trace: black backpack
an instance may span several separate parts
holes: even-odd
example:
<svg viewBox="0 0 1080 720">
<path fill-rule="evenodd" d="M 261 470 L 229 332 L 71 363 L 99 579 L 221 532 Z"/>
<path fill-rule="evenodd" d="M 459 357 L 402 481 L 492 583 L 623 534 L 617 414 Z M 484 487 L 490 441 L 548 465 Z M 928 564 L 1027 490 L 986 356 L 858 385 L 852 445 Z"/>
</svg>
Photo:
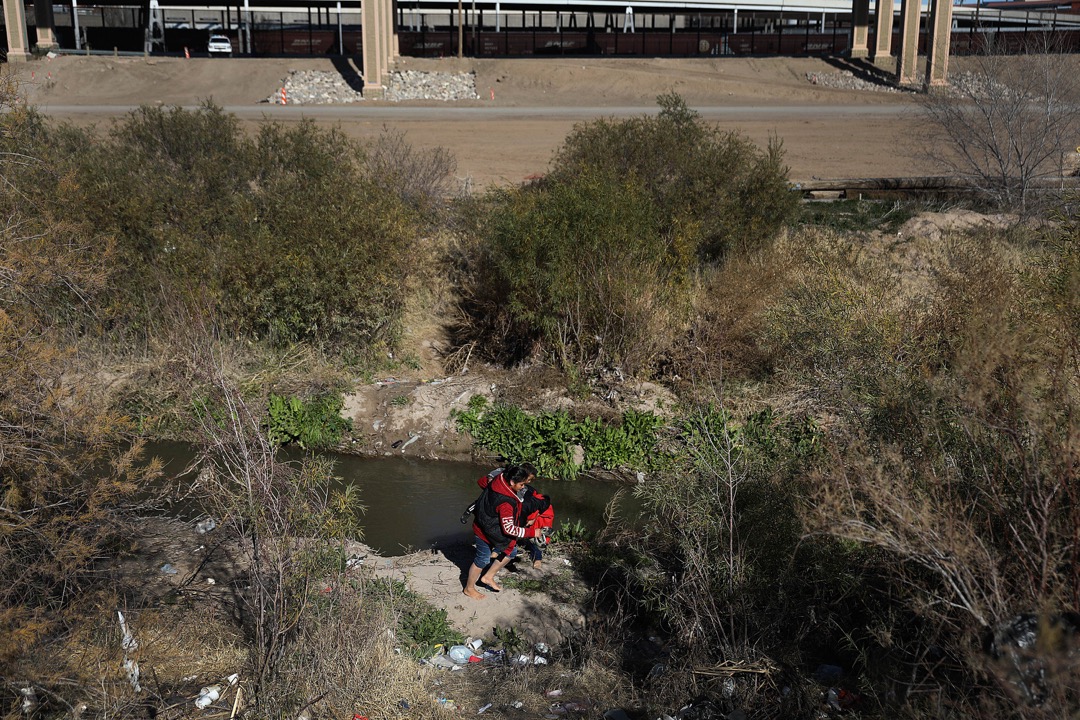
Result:
<svg viewBox="0 0 1080 720">
<path fill-rule="evenodd" d="M 491 483 L 494 479 L 504 471 L 504 468 L 500 467 L 489 472 L 487 476 L 489 480 L 488 486 L 483 489 L 479 497 L 464 510 L 460 517 L 460 522 L 465 525 L 471 516 L 475 513 L 476 506 L 481 502 Z"/>
</svg>

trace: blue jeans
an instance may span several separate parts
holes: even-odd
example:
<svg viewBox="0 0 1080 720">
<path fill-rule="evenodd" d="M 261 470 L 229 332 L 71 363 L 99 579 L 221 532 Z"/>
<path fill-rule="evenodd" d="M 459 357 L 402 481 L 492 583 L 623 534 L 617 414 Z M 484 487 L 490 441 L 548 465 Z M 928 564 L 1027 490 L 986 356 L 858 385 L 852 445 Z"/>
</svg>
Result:
<svg viewBox="0 0 1080 720">
<path fill-rule="evenodd" d="M 492 555 L 494 552 L 489 544 L 479 536 L 474 536 L 476 551 L 473 562 L 474 565 L 482 569 L 487 567 L 492 561 Z M 517 546 L 508 554 L 512 558 L 517 556 Z"/>
</svg>

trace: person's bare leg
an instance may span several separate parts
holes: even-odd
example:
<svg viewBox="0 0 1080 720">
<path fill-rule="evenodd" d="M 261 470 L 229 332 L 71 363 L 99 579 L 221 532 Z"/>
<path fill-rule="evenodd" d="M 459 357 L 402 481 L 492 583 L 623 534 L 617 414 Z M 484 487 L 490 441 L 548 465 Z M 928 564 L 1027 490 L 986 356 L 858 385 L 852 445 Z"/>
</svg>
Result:
<svg viewBox="0 0 1080 720">
<path fill-rule="evenodd" d="M 475 587 L 483 568 L 477 567 L 475 563 L 470 563 L 466 584 L 463 590 L 463 594 L 473 599 L 479 600 L 483 600 L 486 596 Z"/>
<path fill-rule="evenodd" d="M 508 555 L 501 560 L 493 562 L 484 572 L 479 581 L 497 591 L 502 589 L 500 585 L 495 582 L 494 578 L 497 572 L 507 565 L 511 559 Z"/>
</svg>

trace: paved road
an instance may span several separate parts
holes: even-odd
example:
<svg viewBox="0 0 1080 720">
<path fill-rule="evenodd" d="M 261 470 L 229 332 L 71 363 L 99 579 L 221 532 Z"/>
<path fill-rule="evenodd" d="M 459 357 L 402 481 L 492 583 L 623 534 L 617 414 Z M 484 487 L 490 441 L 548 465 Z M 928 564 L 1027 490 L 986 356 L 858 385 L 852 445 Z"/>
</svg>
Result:
<svg viewBox="0 0 1080 720">
<path fill-rule="evenodd" d="M 246 120 L 270 119 L 295 120 L 305 117 L 322 120 L 404 120 L 443 121 L 560 119 L 579 120 L 597 117 L 623 117 L 658 113 L 656 106 L 625 107 L 472 107 L 363 105 L 331 105 L 285 106 L 260 104 L 237 106 L 224 106 L 224 111 Z M 881 105 L 779 105 L 694 107 L 704 119 L 735 120 L 750 118 L 777 119 L 805 118 L 815 120 L 845 117 L 858 118 L 911 117 L 918 111 L 914 104 L 885 104 Z M 112 105 L 42 105 L 37 108 L 47 115 L 62 117 L 77 115 L 108 116 L 122 115 L 135 110 L 136 106 Z"/>
</svg>

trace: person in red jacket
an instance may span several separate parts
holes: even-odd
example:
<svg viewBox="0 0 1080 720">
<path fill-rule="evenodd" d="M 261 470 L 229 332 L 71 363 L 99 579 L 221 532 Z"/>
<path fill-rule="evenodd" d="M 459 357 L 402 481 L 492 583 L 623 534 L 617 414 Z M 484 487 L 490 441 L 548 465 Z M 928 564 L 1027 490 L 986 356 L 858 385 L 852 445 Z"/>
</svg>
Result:
<svg viewBox="0 0 1080 720">
<path fill-rule="evenodd" d="M 554 512 L 550 498 L 542 494 L 530 485 L 526 487 L 522 500 L 525 514 L 527 519 L 526 525 L 536 530 L 536 537 L 532 540 L 524 540 L 522 544 L 529 552 L 533 569 L 541 568 L 543 555 L 542 548 L 549 542 L 548 535 L 554 524 Z"/>
<path fill-rule="evenodd" d="M 463 593 L 470 598 L 479 600 L 487 597 L 477 589 L 477 584 L 498 593 L 501 589 L 494 576 L 517 554 L 517 540 L 534 537 L 539 530 L 525 525 L 524 510 L 521 498 L 526 487 L 536 476 L 536 469 L 530 464 L 526 463 L 518 466 L 512 466 L 497 475 L 486 475 L 478 480 L 478 484 L 485 490 L 475 505 L 475 519 L 473 527 L 476 547 L 475 557 L 470 565 Z"/>
</svg>

